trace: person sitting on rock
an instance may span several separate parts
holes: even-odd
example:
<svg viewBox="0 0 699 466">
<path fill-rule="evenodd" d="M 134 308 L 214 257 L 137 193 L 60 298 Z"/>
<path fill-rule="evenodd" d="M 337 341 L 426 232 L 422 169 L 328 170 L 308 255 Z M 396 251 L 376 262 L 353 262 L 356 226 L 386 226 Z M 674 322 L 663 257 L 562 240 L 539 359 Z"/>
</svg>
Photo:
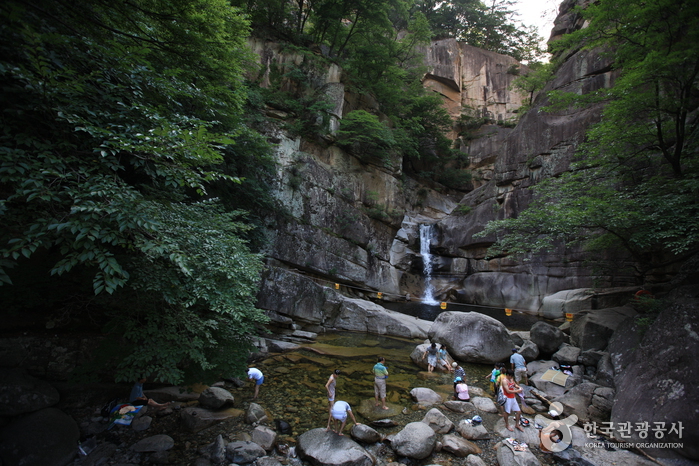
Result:
<svg viewBox="0 0 699 466">
<path fill-rule="evenodd" d="M 145 405 L 157 408 L 158 409 L 163 409 L 167 408 L 171 404 L 169 402 L 162 404 L 158 403 L 154 400 L 145 396 L 143 390 L 143 384 L 148 380 L 144 377 L 140 379 L 133 385 L 129 399 L 129 402 L 135 406 L 140 406 Z"/>
<path fill-rule="evenodd" d="M 454 385 L 454 396 L 456 400 L 461 401 L 469 401 L 470 397 L 467 384 L 461 377 L 456 377 Z"/>
</svg>

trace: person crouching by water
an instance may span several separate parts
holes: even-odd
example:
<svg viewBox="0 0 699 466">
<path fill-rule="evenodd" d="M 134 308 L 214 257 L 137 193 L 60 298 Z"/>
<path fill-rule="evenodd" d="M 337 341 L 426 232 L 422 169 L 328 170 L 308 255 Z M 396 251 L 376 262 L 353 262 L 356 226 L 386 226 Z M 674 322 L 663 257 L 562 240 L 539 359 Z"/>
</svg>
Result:
<svg viewBox="0 0 699 466">
<path fill-rule="evenodd" d="M 329 410 L 331 410 L 333 406 L 335 400 L 336 388 L 336 383 L 340 373 L 340 369 L 336 369 L 331 375 L 325 386 L 328 394 Z"/>
<path fill-rule="evenodd" d="M 348 402 L 337 400 L 330 410 L 327 428 L 326 431 L 331 431 L 338 433 L 341 437 L 347 419 L 348 413 L 355 425 L 361 425 L 356 420 L 356 419 Z M 335 430 L 338 422 L 341 422 L 339 429 Z M 331 421 L 333 424 L 333 429 L 330 428 Z"/>
<path fill-rule="evenodd" d="M 254 392 L 253 396 L 250 400 L 256 400 L 259 394 L 259 390 L 260 386 L 264 383 L 264 375 L 259 369 L 255 368 L 248 368 L 247 375 L 249 380 L 254 380 L 255 385 L 254 386 Z"/>
<path fill-rule="evenodd" d="M 455 400 L 460 401 L 469 401 L 470 397 L 468 390 L 468 387 L 465 381 L 460 377 L 456 377 L 454 384 L 454 394 Z"/>
<path fill-rule="evenodd" d="M 379 356 L 377 364 L 372 368 L 375 376 L 374 381 L 375 398 L 376 402 L 374 406 L 379 407 L 379 400 L 381 400 L 382 408 L 384 411 L 389 409 L 386 405 L 386 380 L 388 376 L 388 372 L 384 364 L 385 362 L 385 358 Z"/>
</svg>

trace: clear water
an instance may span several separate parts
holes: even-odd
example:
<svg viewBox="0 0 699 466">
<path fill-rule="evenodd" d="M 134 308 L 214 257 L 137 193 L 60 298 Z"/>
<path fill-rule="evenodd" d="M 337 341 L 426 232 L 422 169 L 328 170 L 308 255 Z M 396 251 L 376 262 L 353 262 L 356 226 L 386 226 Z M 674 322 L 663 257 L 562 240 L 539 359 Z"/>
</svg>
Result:
<svg viewBox="0 0 699 466">
<path fill-rule="evenodd" d="M 445 399 L 453 392 L 452 376 L 444 371 L 430 376 L 411 361 L 410 354 L 423 340 L 412 340 L 350 332 L 319 334 L 317 341 L 305 345 L 296 351 L 272 355 L 254 364 L 265 374 L 265 381 L 261 388 L 258 403 L 265 407 L 273 417 L 290 423 L 293 431 L 292 436 L 297 436 L 310 429 L 327 426 L 328 404 L 325 385 L 334 369 L 340 369 L 341 374 L 337 381 L 336 400 L 344 400 L 350 404 L 359 422 L 367 423 L 372 419 L 362 416 L 362 406 L 374 406 L 373 374 L 372 369 L 379 356 L 384 356 L 390 374 L 387 383 L 387 401 L 393 413 L 401 413 L 390 417 L 402 425 L 413 421 L 415 416 L 422 418 L 425 414 L 414 411 L 416 407 L 410 396 L 410 389 L 417 387 L 428 387 L 442 394 Z M 487 389 L 488 385 L 485 377 L 491 370 L 491 365 L 463 364 L 469 385 Z M 252 386 L 232 390 L 236 399 L 247 401 L 252 393 Z"/>
</svg>

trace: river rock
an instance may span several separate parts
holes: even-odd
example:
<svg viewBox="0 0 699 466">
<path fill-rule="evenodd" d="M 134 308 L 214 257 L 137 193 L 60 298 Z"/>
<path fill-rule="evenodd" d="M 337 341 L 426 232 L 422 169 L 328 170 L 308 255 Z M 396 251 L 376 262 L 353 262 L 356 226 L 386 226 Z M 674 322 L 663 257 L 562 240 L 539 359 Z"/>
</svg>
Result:
<svg viewBox="0 0 699 466">
<path fill-rule="evenodd" d="M 470 401 L 466 402 L 462 401 L 449 400 L 444 402 L 444 406 L 450 410 L 454 412 L 461 413 L 475 413 L 476 409 L 475 405 Z M 470 399 L 473 400 L 473 398 Z"/>
<path fill-rule="evenodd" d="M 482 452 L 481 448 L 468 440 L 455 435 L 445 435 L 442 439 L 442 450 L 446 451 L 458 457 L 465 457 L 472 454 L 481 454 Z"/>
<path fill-rule="evenodd" d="M 157 452 L 170 450 L 174 445 L 174 440 L 170 436 L 163 434 L 148 437 L 141 440 L 131 446 L 131 450 L 138 452 Z"/>
<path fill-rule="evenodd" d="M 10 416 L 37 411 L 57 404 L 60 398 L 58 391 L 49 383 L 27 374 L 23 369 L 9 369 L 5 368 L 0 373 L 0 416 Z"/>
<path fill-rule="evenodd" d="M 612 308 L 595 310 L 589 310 L 576 315 L 574 320 L 572 321 L 570 334 L 571 344 L 578 347 L 583 351 L 592 350 L 602 350 L 606 349 L 610 338 L 620 323 L 628 318 L 636 315 L 638 313 L 630 306 Z"/>
<path fill-rule="evenodd" d="M 498 446 L 497 451 L 497 459 L 500 466 L 540 466 L 541 464 L 531 450 L 531 447 L 523 451 L 514 451 L 507 441 L 503 440 Z M 538 444 L 528 444 L 531 445 L 539 445 Z"/>
<path fill-rule="evenodd" d="M 251 434 L 251 438 L 253 442 L 257 444 L 267 451 L 271 451 L 274 447 L 276 443 L 277 435 L 275 431 L 270 428 L 266 426 L 258 426 L 253 429 Z"/>
<path fill-rule="evenodd" d="M 429 340 L 444 343 L 455 358 L 461 361 L 490 364 L 501 361 L 509 357 L 513 344 L 507 329 L 502 323 L 491 317 L 475 312 L 467 312 L 448 311 L 440 313 L 429 331 Z"/>
<path fill-rule="evenodd" d="M 199 452 L 205 456 L 212 463 L 217 465 L 222 464 L 226 461 L 226 443 L 223 439 L 222 435 L 219 434 L 214 442 L 200 449 Z"/>
<path fill-rule="evenodd" d="M 452 430 L 454 426 L 453 422 L 446 417 L 438 408 L 433 408 L 428 411 L 422 421 L 434 430 L 437 434 L 445 434 Z"/>
<path fill-rule="evenodd" d="M 189 388 L 173 386 L 174 387 L 167 387 L 145 390 L 144 394 L 150 398 L 152 398 L 159 402 L 177 401 L 182 402 L 188 402 L 198 400 L 201 392 L 196 392 Z"/>
<path fill-rule="evenodd" d="M 442 395 L 438 394 L 433 390 L 429 388 L 421 387 L 416 387 L 411 390 L 410 393 L 414 401 L 415 401 L 421 405 L 426 406 L 437 404 L 440 404 L 444 401 Z"/>
<path fill-rule="evenodd" d="M 378 432 L 369 426 L 365 424 L 360 424 L 358 425 L 354 424 L 350 431 L 351 436 L 356 440 L 363 443 L 367 443 L 371 444 L 381 441 L 382 437 Z"/>
<path fill-rule="evenodd" d="M 578 358 L 581 352 L 580 348 L 573 346 L 563 344 L 556 353 L 553 354 L 552 359 L 560 364 L 569 365 L 573 365 L 577 364 Z"/>
<path fill-rule="evenodd" d="M 593 394 L 598 385 L 591 383 L 581 383 L 567 391 L 563 396 L 554 399 L 564 406 L 564 414 L 567 416 L 573 414 L 575 414 L 581 422 L 589 421 L 588 408 L 591 404 Z"/>
<path fill-rule="evenodd" d="M 588 413 L 591 421 L 596 422 L 604 422 L 608 421 L 613 405 L 615 393 L 615 390 L 608 387 L 602 387 L 600 386 L 595 389 L 592 396 L 591 405 L 588 409 Z"/>
<path fill-rule="evenodd" d="M 462 419 L 457 426 L 457 430 L 462 437 L 469 440 L 478 440 L 489 439 L 490 435 L 486 428 L 481 424 L 475 424 L 466 419 Z"/>
<path fill-rule="evenodd" d="M 581 354 L 580 354 L 577 362 L 585 366 L 591 366 L 596 368 L 600 359 L 607 353 L 597 350 L 589 350 L 585 351 L 581 351 Z"/>
<path fill-rule="evenodd" d="M 531 341 L 537 345 L 541 354 L 545 356 L 554 354 L 563 343 L 568 341 L 568 337 L 558 328 L 545 322 L 539 321 L 534 324 L 531 328 Z"/>
<path fill-rule="evenodd" d="M 406 425 L 401 431 L 394 435 L 388 437 L 392 447 L 398 455 L 416 459 L 422 459 L 426 458 L 431 454 L 435 447 L 437 439 L 436 435 L 433 429 L 423 422 L 413 422 Z"/>
<path fill-rule="evenodd" d="M 474 397 L 470 400 L 473 404 L 479 411 L 497 414 L 499 412 L 495 404 L 492 399 L 484 397 Z"/>
<path fill-rule="evenodd" d="M 255 466 L 282 466 L 282 463 L 277 459 L 273 457 L 266 456 L 264 457 L 258 458 L 255 462 Z"/>
<path fill-rule="evenodd" d="M 615 374 L 614 367 L 611 360 L 611 356 L 609 353 L 605 353 L 599 361 L 597 365 L 595 377 L 595 382 L 599 385 L 614 388 L 615 386 Z"/>
<path fill-rule="evenodd" d="M 515 423 L 514 419 L 514 415 L 510 414 L 508 422 L 510 427 L 513 427 L 514 431 L 509 431 L 505 426 L 504 419 L 499 419 L 493 428 L 493 432 L 501 437 L 507 438 L 510 437 L 514 438 L 519 442 L 525 442 L 531 447 L 539 445 L 539 430 L 534 427 L 534 416 L 522 416 L 530 420 L 530 425 L 522 428 L 522 432 L 518 429 L 514 428 Z"/>
<path fill-rule="evenodd" d="M 475 455 L 472 454 L 467 456 L 465 461 L 465 465 L 468 466 L 487 466 L 485 462 L 479 457 Z"/>
<path fill-rule="evenodd" d="M 52 466 L 64 466 L 71 462 L 77 453 L 77 443 L 80 437 L 80 431 L 74 419 L 56 408 L 45 408 L 17 419 L 5 426 L 0 433 L 0 457 L 3 465 Z"/>
<path fill-rule="evenodd" d="M 539 356 L 539 348 L 535 343 L 530 340 L 525 340 L 518 352 L 524 357 L 527 362 L 535 361 Z"/>
<path fill-rule="evenodd" d="M 256 403 L 250 403 L 247 410 L 246 409 L 245 419 L 248 424 L 257 424 L 266 422 L 270 421 L 263 407 Z"/>
<path fill-rule="evenodd" d="M 363 448 L 353 440 L 346 436 L 341 436 L 331 431 L 327 431 L 323 428 L 318 428 L 306 432 L 299 436 L 298 441 L 297 452 L 300 458 L 310 462 L 318 466 L 371 466 L 375 463 L 375 459 Z"/>
<path fill-rule="evenodd" d="M 297 350 L 300 346 L 299 344 L 295 343 L 288 342 L 280 340 L 275 340 L 267 339 L 267 346 L 269 351 L 279 353 Z"/>
<path fill-rule="evenodd" d="M 227 405 L 233 405 L 234 401 L 233 395 L 226 389 L 218 387 L 209 387 L 200 394 L 199 401 L 200 406 L 207 409 L 212 409 L 214 410 L 219 409 Z"/>
<path fill-rule="evenodd" d="M 266 455 L 265 450 L 257 444 L 251 441 L 236 441 L 226 444 L 226 459 L 232 463 L 241 464 L 246 464 L 251 463 L 260 458 Z"/>
<path fill-rule="evenodd" d="M 131 424 L 131 427 L 133 430 L 138 432 L 146 430 L 150 427 L 153 419 L 149 416 L 140 416 L 134 418 Z"/>
</svg>

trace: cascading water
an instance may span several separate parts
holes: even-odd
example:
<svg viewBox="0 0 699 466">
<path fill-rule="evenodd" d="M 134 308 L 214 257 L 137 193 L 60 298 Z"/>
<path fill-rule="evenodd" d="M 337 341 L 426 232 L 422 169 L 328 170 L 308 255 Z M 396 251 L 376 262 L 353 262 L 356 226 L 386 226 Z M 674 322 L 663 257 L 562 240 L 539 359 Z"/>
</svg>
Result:
<svg viewBox="0 0 699 466">
<path fill-rule="evenodd" d="M 420 253 L 423 260 L 423 271 L 425 279 L 425 287 L 422 299 L 423 304 L 434 305 L 439 304 L 434 297 L 434 289 L 431 282 L 432 270 L 432 257 L 430 253 L 430 244 L 432 237 L 432 225 L 426 224 L 421 224 L 419 228 L 420 236 Z"/>
</svg>

